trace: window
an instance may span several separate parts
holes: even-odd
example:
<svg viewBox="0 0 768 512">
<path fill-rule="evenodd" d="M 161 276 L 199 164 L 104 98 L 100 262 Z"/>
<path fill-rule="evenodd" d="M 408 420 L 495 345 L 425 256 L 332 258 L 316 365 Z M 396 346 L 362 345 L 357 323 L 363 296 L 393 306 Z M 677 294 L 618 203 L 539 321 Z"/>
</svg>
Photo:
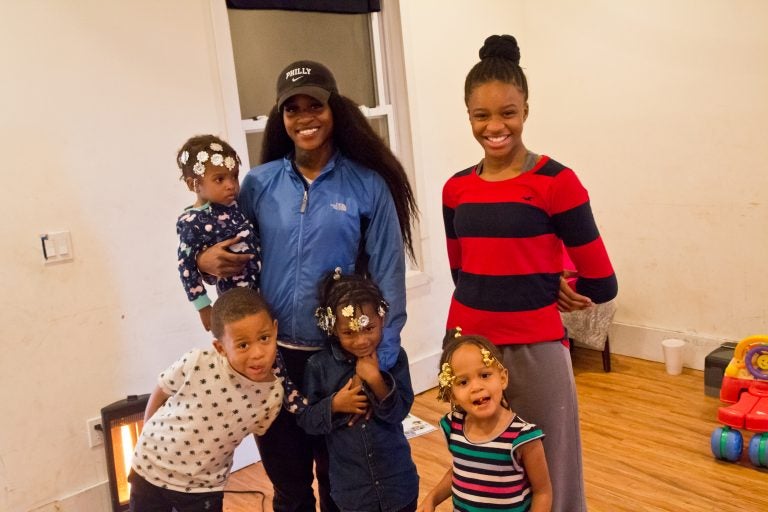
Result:
<svg viewBox="0 0 768 512">
<path fill-rule="evenodd" d="M 225 109 L 229 142 L 239 151 L 246 169 L 259 163 L 262 134 L 268 114 L 275 101 L 275 83 L 278 73 L 290 62 L 304 59 L 320 61 L 332 70 L 342 93 L 361 105 L 361 110 L 375 129 L 401 161 L 415 189 L 406 91 L 403 78 L 404 74 L 398 0 L 383 0 L 381 13 L 361 14 L 338 14 L 272 10 L 227 10 L 222 1 L 210 0 Z M 417 262 L 421 260 L 418 226 L 414 226 L 413 236 Z"/>
</svg>

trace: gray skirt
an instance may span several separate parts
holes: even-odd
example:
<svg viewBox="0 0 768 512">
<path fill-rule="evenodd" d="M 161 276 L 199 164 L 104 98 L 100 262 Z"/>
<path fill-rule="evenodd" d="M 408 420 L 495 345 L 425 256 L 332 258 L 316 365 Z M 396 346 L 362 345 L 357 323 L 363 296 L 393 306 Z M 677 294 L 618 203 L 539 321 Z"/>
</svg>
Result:
<svg viewBox="0 0 768 512">
<path fill-rule="evenodd" d="M 517 345 L 499 346 L 503 356 L 503 363 L 509 373 L 509 382 L 507 393 L 512 410 L 523 419 L 540 427 L 545 435 L 543 442 L 553 489 L 553 503 L 552 512 L 573 512 L 586 511 L 577 398 L 569 349 L 559 341 Z"/>
</svg>

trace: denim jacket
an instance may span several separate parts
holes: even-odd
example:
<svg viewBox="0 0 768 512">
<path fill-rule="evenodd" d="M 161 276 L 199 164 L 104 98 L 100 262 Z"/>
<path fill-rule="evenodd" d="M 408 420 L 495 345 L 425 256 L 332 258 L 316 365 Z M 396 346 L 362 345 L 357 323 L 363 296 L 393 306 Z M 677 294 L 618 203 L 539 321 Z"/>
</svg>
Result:
<svg viewBox="0 0 768 512">
<path fill-rule="evenodd" d="M 388 371 L 381 372 L 391 392 L 380 402 L 364 383 L 363 389 L 373 409 L 370 420 L 361 419 L 351 427 L 346 426 L 351 415 L 344 413 L 331 414 L 331 402 L 334 395 L 355 373 L 355 358 L 344 352 L 334 339 L 328 348 L 310 358 L 305 371 L 304 390 L 310 405 L 296 418 L 299 424 L 308 434 L 325 434 L 329 453 L 331 496 L 343 511 L 398 511 L 418 498 L 418 475 L 411 457 L 410 447 L 403 431 L 402 422 L 409 412 L 414 399 L 407 356 L 404 350 L 400 348 L 395 365 Z"/>
</svg>

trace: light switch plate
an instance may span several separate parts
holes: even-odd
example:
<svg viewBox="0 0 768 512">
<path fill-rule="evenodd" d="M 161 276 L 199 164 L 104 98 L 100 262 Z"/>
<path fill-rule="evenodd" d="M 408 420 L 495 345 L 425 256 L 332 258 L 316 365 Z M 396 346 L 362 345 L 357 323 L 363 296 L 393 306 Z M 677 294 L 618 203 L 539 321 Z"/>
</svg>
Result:
<svg viewBox="0 0 768 512">
<path fill-rule="evenodd" d="M 73 258 L 71 235 L 69 231 L 62 231 L 60 232 L 53 232 L 40 235 L 41 245 L 42 243 L 43 260 L 45 264 L 58 263 L 58 262 L 71 261 Z"/>
</svg>

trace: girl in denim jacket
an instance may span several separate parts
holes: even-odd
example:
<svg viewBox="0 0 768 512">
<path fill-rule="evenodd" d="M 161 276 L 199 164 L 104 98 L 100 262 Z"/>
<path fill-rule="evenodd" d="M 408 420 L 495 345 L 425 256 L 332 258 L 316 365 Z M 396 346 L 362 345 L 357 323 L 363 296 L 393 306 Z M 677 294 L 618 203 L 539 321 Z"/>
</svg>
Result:
<svg viewBox="0 0 768 512">
<path fill-rule="evenodd" d="M 406 353 L 401 347 L 395 363 L 388 371 L 381 370 L 376 350 L 382 338 L 382 326 L 389 307 L 378 288 L 371 280 L 359 275 L 343 275 L 338 269 L 321 284 L 321 304 L 316 313 L 318 324 L 331 338 L 330 347 L 310 357 L 305 373 L 304 388 L 309 404 L 304 413 L 298 416 L 298 423 L 308 434 L 324 434 L 328 448 L 331 496 L 341 510 L 396 512 L 415 510 L 418 496 L 418 476 L 402 426 L 414 400 Z M 352 421 L 356 415 L 361 415 L 358 421 Z"/>
</svg>

